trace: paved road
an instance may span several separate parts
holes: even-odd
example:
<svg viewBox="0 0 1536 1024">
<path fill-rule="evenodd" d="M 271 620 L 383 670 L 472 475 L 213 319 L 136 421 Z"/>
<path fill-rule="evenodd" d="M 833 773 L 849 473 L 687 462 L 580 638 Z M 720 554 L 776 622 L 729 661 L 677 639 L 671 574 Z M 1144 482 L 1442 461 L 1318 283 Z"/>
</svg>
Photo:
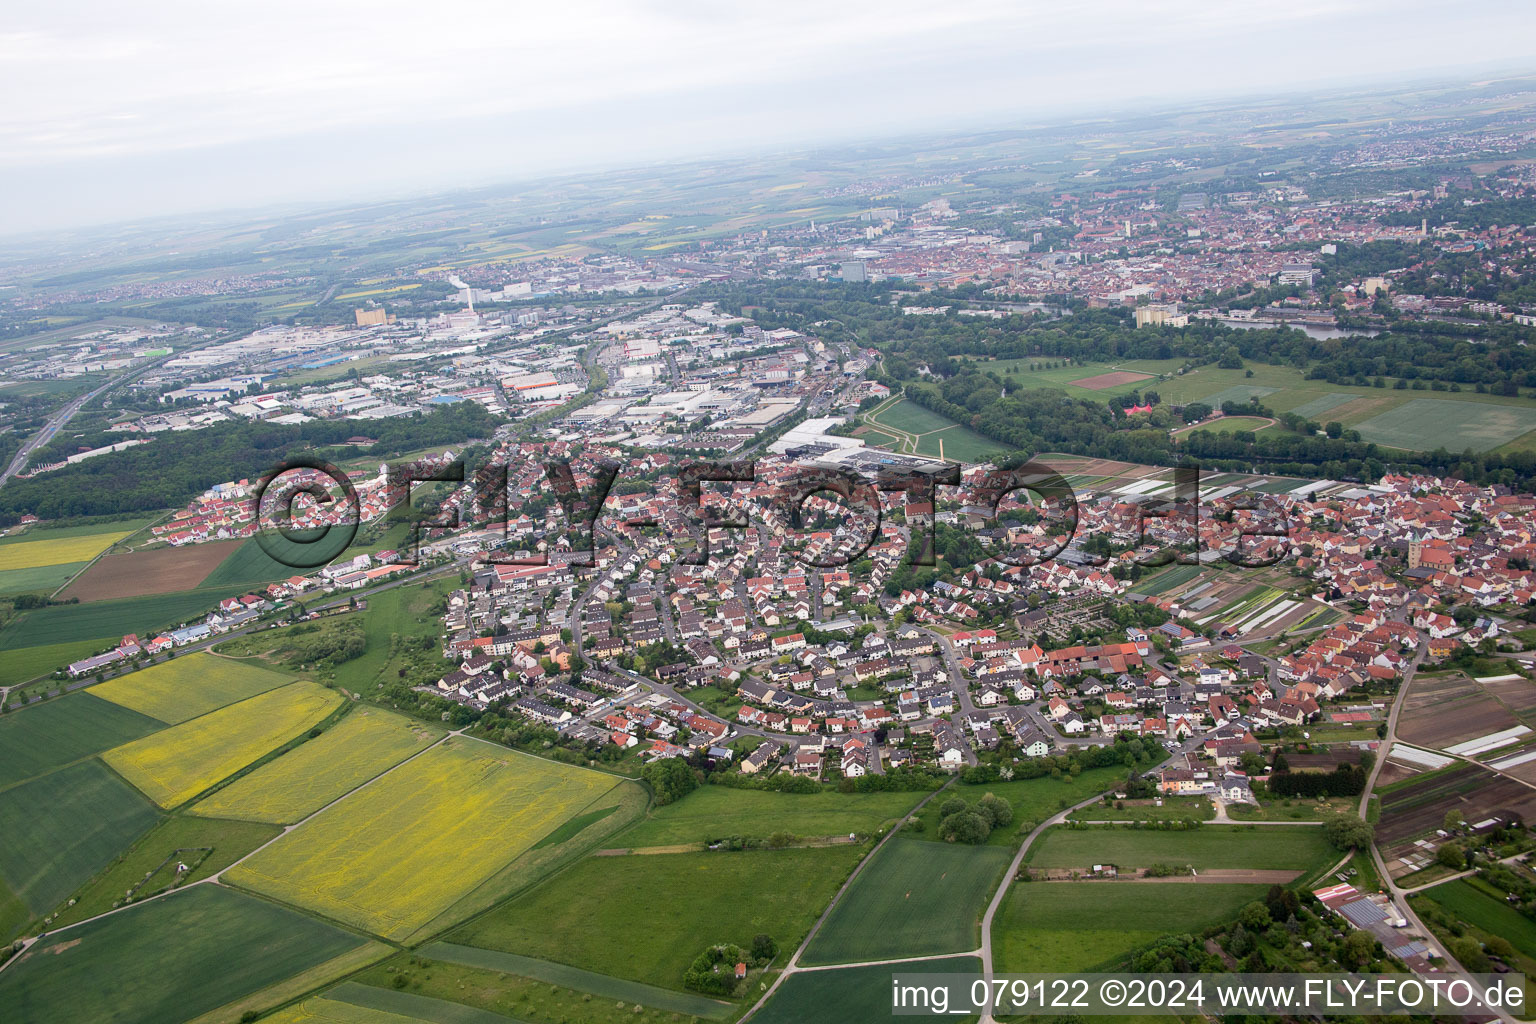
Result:
<svg viewBox="0 0 1536 1024">
<path fill-rule="evenodd" d="M 1459 974 L 1468 973 L 1424 924 L 1408 901 L 1408 893 L 1395 882 L 1388 869 L 1378 845 L 1372 842 L 1370 853 L 1381 881 L 1386 885 L 1393 902 L 1416 934 L 1420 936 L 1432 954 L 1443 958 L 1452 972 Z M 1413 677 L 1427 653 L 1428 643 L 1421 638 L 1420 646 L 1405 671 L 1387 718 L 1387 728 L 1376 759 L 1361 796 L 1359 812 L 1363 818 L 1368 812 L 1369 802 L 1382 766 L 1393 742 L 1400 714 Z M 1493 1010 L 1499 1018 L 1507 1024 L 1518 1024 L 1513 1016 L 1503 1010 Z M 1404 621 L 1406 613 L 1400 610 L 1392 617 L 1398 621 Z"/>
<path fill-rule="evenodd" d="M 994 963 L 992 933 L 994 919 L 1014 879 L 1018 873 L 1031 844 L 1050 827 L 1064 822 L 1071 813 L 1097 802 L 1103 795 L 1102 791 L 1058 813 L 1039 824 L 1024 840 L 1004 875 L 1002 882 L 989 904 L 982 921 L 982 942 L 980 950 L 982 973 L 990 999 L 994 974 Z M 995 1020 L 990 1004 L 981 1015 L 980 1024 L 995 1024 Z"/>
<path fill-rule="evenodd" d="M 0 475 L 0 486 L 22 470 L 33 451 L 51 441 L 58 432 L 88 402 L 122 382 L 123 378 L 117 378 L 71 401 L 52 416 L 40 431 L 23 445 L 11 462 Z"/>
</svg>

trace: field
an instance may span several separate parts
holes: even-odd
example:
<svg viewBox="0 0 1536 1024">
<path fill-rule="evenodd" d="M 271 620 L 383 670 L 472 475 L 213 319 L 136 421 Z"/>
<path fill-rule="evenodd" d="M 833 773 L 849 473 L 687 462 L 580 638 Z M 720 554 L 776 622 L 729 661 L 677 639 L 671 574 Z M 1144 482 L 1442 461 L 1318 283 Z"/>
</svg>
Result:
<svg viewBox="0 0 1536 1024">
<path fill-rule="evenodd" d="M 1366 387 L 1308 379 L 1296 368 L 1252 362 L 1242 370 L 1208 366 L 1146 386 L 1158 391 L 1165 405 L 1181 405 L 1198 400 L 1219 408 L 1223 401 L 1243 401 L 1251 395 L 1276 412 L 1293 411 L 1323 423 L 1335 421 L 1360 432 L 1364 440 L 1390 446 L 1432 450 L 1442 445 L 1451 451 L 1492 449 L 1510 443 L 1536 429 L 1536 408 L 1529 400 L 1464 392 L 1454 394 Z M 1020 385 L 1058 387 L 1075 396 L 1106 400 L 1119 389 L 1096 392 L 1041 378 L 1046 375 L 1021 373 L 1016 379 Z M 1177 369 L 1166 361 L 1129 361 L 1119 368 L 1158 373 Z"/>
<path fill-rule="evenodd" d="M 1268 887 L 1256 885 L 1094 881 L 1090 882 L 1037 882 L 1012 885 L 994 922 L 994 954 L 999 972 L 1069 972 L 1111 968 L 1126 953 L 1167 933 L 1194 932 L 1234 917 L 1244 904 L 1263 897 Z"/>
<path fill-rule="evenodd" d="M 295 823 L 421 750 L 442 736 L 443 732 L 376 708 L 358 707 L 317 738 L 309 740 L 209 796 L 193 808 L 195 814 L 283 824 Z"/>
<path fill-rule="evenodd" d="M 98 647 L 110 646 L 126 633 L 151 634 L 163 628 L 179 624 L 210 609 L 225 597 L 237 596 L 245 591 L 241 588 L 203 589 L 165 595 L 150 595 L 73 605 L 54 605 L 25 612 L 12 618 L 0 632 L 0 651 L 9 652 L 20 649 L 63 644 L 87 638 L 105 638 Z"/>
<path fill-rule="evenodd" d="M 1149 379 L 1153 375 L 1132 371 L 1111 371 L 1069 381 L 1073 386 L 1098 391 L 1115 388 Z"/>
<path fill-rule="evenodd" d="M 912 792 L 842 794 L 826 791 L 813 794 L 789 794 L 750 790 L 736 790 L 721 786 L 703 786 L 681 800 L 655 809 L 652 816 L 615 839 L 628 848 L 696 843 L 732 836 L 763 838 L 774 832 L 785 831 L 801 837 L 822 837 L 852 833 L 868 834 L 905 815 L 925 794 Z"/>
<path fill-rule="evenodd" d="M 967 951 L 978 947 L 980 917 L 1013 853 L 997 847 L 928 843 L 898 838 L 891 839 L 863 870 L 818 933 L 801 960 L 808 965 L 850 962 Z"/>
<path fill-rule="evenodd" d="M 1460 400 L 1417 398 L 1355 425 L 1364 440 L 1392 447 L 1420 450 L 1433 450 L 1442 446 L 1455 450 L 1471 448 L 1475 451 L 1489 450 L 1510 442 L 1536 428 L 1536 409 L 1528 406 L 1493 406 Z"/>
<path fill-rule="evenodd" d="M 53 910 L 155 822 L 155 812 L 141 796 L 97 760 L 82 761 L 0 793 L 0 877 L 36 917 Z"/>
<path fill-rule="evenodd" d="M 15 686 L 43 676 L 113 645 L 118 640 L 117 636 L 92 639 L 18 649 L 6 650 L 0 660 L 0 686 Z M 13 693 L 9 704 L 18 704 L 17 694 Z"/>
<path fill-rule="evenodd" d="M 89 693 L 173 725 L 293 682 L 291 676 L 204 653 L 194 653 L 163 662 L 92 687 Z"/>
<path fill-rule="evenodd" d="M 918 817 L 923 823 L 923 830 L 918 837 L 939 842 L 938 829 L 943 800 L 952 794 L 973 803 L 989 792 L 1008 801 L 1014 809 L 1014 820 L 1010 825 L 994 830 L 988 840 L 989 845 L 1017 847 L 1020 835 L 1060 810 L 1123 782 L 1126 770 L 1122 765 L 1090 769 L 1075 778 L 1065 775 L 1060 779 L 1045 777 L 977 785 L 958 784 L 928 804 Z"/>
<path fill-rule="evenodd" d="M 1424 893 L 1460 919 L 1491 935 L 1502 936 L 1527 956 L 1536 957 L 1536 924 L 1517 910 L 1489 894 L 1469 880 L 1457 880 L 1433 887 Z"/>
<path fill-rule="evenodd" d="M 299 682 L 250 698 L 109 751 L 102 757 L 116 770 L 163 808 L 176 807 L 233 774 L 321 721 L 345 700 L 339 694 L 313 683 Z"/>
<path fill-rule="evenodd" d="M 234 586 L 247 586 L 281 580 L 306 571 L 281 562 L 269 555 L 259 539 L 252 538 L 242 542 L 232 542 L 234 549 L 224 546 L 225 557 L 203 578 L 203 585 L 211 587 Z M 305 564 L 322 565 L 339 556 L 345 546 L 346 532 L 339 530 L 314 544 L 303 544 L 275 534 L 265 539 L 277 553 L 294 555 Z M 321 536 L 319 531 L 304 536 Z"/>
<path fill-rule="evenodd" d="M 1208 820 L 1214 817 L 1215 811 L 1209 799 L 1201 796 L 1172 796 L 1161 798 L 1160 805 L 1150 800 L 1105 801 L 1088 806 L 1073 813 L 1070 818 L 1091 821 L 1121 821 Z"/>
<path fill-rule="evenodd" d="M 164 727 L 159 721 L 83 692 L 78 692 L 32 707 L 8 713 L 0 718 L 0 749 L 6 753 L 0 760 L 0 789 L 60 766 L 144 736 Z"/>
<path fill-rule="evenodd" d="M 373 693 L 381 681 L 397 679 L 397 669 L 410 664 L 409 658 L 416 657 L 427 663 L 442 664 L 435 647 L 430 651 L 403 652 L 399 645 L 392 644 L 392 636 L 410 637 L 437 636 L 442 620 L 434 608 L 446 593 L 459 586 L 457 578 L 420 585 L 401 586 L 369 596 L 367 615 L 362 617 L 366 647 L 362 655 L 338 665 L 332 673 L 337 685 L 359 693 Z M 282 646 L 287 630 L 257 631 L 221 645 L 219 649 L 241 654 L 251 652 L 263 654 Z"/>
<path fill-rule="evenodd" d="M 0 594 L 42 593 L 52 594 L 89 563 L 80 561 L 0 571 Z"/>
<path fill-rule="evenodd" d="M 36 945 L 0 975 L 0 1001 L 11 1020 L 28 1024 L 77 1024 L 83 1020 L 165 1024 L 186 1021 L 363 945 L 361 938 L 267 902 L 217 886 L 204 885 L 59 933 Z"/>
<path fill-rule="evenodd" d="M 1206 825 L 1190 831 L 1163 831 L 1122 828 L 1053 829 L 1036 842 L 1025 857 L 1032 868 L 1091 868 L 1094 864 L 1108 863 L 1125 870 L 1159 864 L 1188 865 L 1196 869 L 1304 870 L 1325 862 L 1333 853 L 1320 829 L 1293 827 L 1227 827 Z"/>
<path fill-rule="evenodd" d="M 1377 840 L 1383 851 L 1383 857 L 1395 875 L 1406 867 L 1396 859 L 1413 850 L 1412 841 L 1440 828 L 1447 810 L 1457 809 L 1470 821 L 1476 821 L 1496 812 L 1507 812 L 1528 821 L 1536 812 L 1536 792 L 1512 779 L 1502 778 L 1483 768 L 1465 763 L 1459 763 L 1445 771 L 1428 773 L 1395 786 L 1381 797 L 1382 814 L 1377 829 Z"/>
<path fill-rule="evenodd" d="M 975 957 L 956 957 L 903 964 L 888 964 L 795 974 L 786 979 L 772 999 L 753 1019 L 754 1024 L 843 1024 L 887 1019 L 891 1014 L 891 977 L 893 973 L 980 975 L 980 960 Z M 951 1014 L 944 1019 L 974 1022 L 975 1015 Z"/>
<path fill-rule="evenodd" d="M 136 899 L 148 898 L 170 881 L 166 873 L 166 864 L 185 863 L 193 869 L 180 880 L 183 886 L 216 873 L 280 833 L 279 827 L 260 823 L 203 818 L 180 814 L 165 818 L 130 846 L 124 854 L 77 892 L 75 906 L 58 910 L 55 927 L 80 921 L 110 910 L 122 900 L 129 889 L 144 886 L 134 894 Z"/>
<path fill-rule="evenodd" d="M 85 602 L 182 591 L 193 589 L 204 583 L 208 575 L 242 542 L 233 540 L 109 554 L 99 559 L 59 597 L 67 599 L 73 597 Z"/>
<path fill-rule="evenodd" d="M 1203 430 L 1215 433 L 1235 433 L 1241 431 L 1261 431 L 1273 425 L 1273 421 L 1267 418 L 1247 416 L 1223 416 L 1194 426 L 1191 430 Z"/>
<path fill-rule="evenodd" d="M 330 998 L 314 997 L 279 1011 L 273 1015 L 263 1018 L 268 1024 L 413 1024 L 423 1019 L 379 1010 L 369 1009 Z"/>
<path fill-rule="evenodd" d="M 437 942 L 422 948 L 422 955 L 434 958 L 428 964 L 434 978 L 441 971 L 463 978 L 478 978 L 492 982 L 492 1002 L 510 997 L 529 1000 L 537 1009 L 542 994 L 553 997 L 552 1002 L 571 1001 L 579 1005 L 562 1007 L 550 1006 L 547 1011 L 556 1021 L 602 1019 L 647 1024 L 677 1021 L 680 1013 L 694 1020 L 730 1017 L 738 1007 L 728 1001 L 599 974 L 562 964 L 499 951 Z M 451 998 L 465 998 L 462 988 L 459 993 L 445 992 Z M 594 1002 L 592 997 L 616 1003 L 605 1006 Z M 635 1004 L 648 1008 L 637 1013 Z M 516 1012 L 524 1007 L 507 1006 Z"/>
<path fill-rule="evenodd" d="M 7 543 L 0 543 L 0 571 L 25 569 L 88 561 L 117 541 L 129 535 L 133 530 L 115 530 L 80 536 L 31 539 L 23 538 Z"/>
<path fill-rule="evenodd" d="M 1008 450 L 1006 446 L 904 398 L 895 398 L 871 411 L 866 417 L 871 432 L 864 436 L 867 443 L 897 451 L 939 457 L 940 438 L 944 441 L 944 458 L 966 462 L 984 462 Z"/>
<path fill-rule="evenodd" d="M 1483 686 L 1460 674 L 1422 674 L 1415 678 L 1404 701 L 1397 735 L 1406 742 L 1439 750 L 1470 740 L 1515 727 L 1520 724 L 1513 714 Z"/>
<path fill-rule="evenodd" d="M 621 783 L 612 776 L 560 765 L 473 740 L 454 737 L 387 774 L 316 816 L 229 873 L 230 880 L 391 938 L 403 938 L 433 919 L 570 817 L 579 814 Z"/>
<path fill-rule="evenodd" d="M 684 970 L 705 947 L 723 941 L 747 947 L 759 932 L 772 935 L 783 951 L 795 948 L 865 851 L 865 846 L 847 846 L 769 851 L 685 853 L 648 856 L 592 856 L 530 892 L 477 919 L 452 936 L 454 943 L 490 948 L 568 964 L 625 979 L 680 989 Z M 626 941 L 642 922 L 646 941 Z"/>
</svg>

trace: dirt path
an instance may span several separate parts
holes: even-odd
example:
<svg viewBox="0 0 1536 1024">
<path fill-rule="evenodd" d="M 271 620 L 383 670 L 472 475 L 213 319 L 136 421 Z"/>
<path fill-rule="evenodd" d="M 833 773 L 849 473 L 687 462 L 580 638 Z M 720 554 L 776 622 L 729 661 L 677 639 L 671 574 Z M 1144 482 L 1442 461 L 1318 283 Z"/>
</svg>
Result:
<svg viewBox="0 0 1536 1024">
<path fill-rule="evenodd" d="M 1208 884 L 1246 883 L 1257 884 L 1288 884 L 1300 876 L 1301 872 L 1288 869 L 1208 869 L 1193 875 L 1160 876 L 1124 875 L 1113 878 L 1092 876 L 1087 868 L 1075 869 L 1079 874 L 1075 879 L 1070 874 L 1074 869 L 1055 868 L 1045 878 L 1037 877 L 1036 881 L 1049 882 L 1062 881 L 1163 883 Z"/>
<path fill-rule="evenodd" d="M 688 843 L 634 848 L 613 848 L 598 850 L 592 855 L 607 857 L 634 855 L 641 856 L 701 852 L 734 852 L 727 850 L 710 851 L 703 843 Z M 849 838 L 846 834 L 839 836 L 808 838 L 785 844 L 781 847 L 760 847 L 759 850 L 784 849 L 819 848 L 856 844 L 858 840 Z"/>
</svg>

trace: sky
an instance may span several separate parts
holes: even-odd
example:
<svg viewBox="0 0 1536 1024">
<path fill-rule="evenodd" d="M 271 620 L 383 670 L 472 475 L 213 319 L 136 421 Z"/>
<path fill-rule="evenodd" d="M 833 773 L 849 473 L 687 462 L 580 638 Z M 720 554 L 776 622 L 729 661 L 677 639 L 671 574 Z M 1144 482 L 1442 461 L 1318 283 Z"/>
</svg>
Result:
<svg viewBox="0 0 1536 1024">
<path fill-rule="evenodd" d="M 184 0 L 55 0 L 12 8 L 0 30 L 0 136 L 0 234 L 56 230 L 94 223 L 286 202 L 347 201 L 512 181 L 555 173 L 927 132 L 952 127 L 1009 127 L 1061 116 L 1214 98 L 1247 98 L 1413 78 L 1474 76 L 1487 69 L 1536 71 L 1536 5 L 1524 0 L 1473 0 L 1453 5 L 1415 0 L 1290 0 L 1281 4 L 1208 0 L 945 0 L 784 0 L 755 4 L 716 0 L 478 0 L 429 4 L 376 0 L 267 0 L 233 3 Z"/>
</svg>

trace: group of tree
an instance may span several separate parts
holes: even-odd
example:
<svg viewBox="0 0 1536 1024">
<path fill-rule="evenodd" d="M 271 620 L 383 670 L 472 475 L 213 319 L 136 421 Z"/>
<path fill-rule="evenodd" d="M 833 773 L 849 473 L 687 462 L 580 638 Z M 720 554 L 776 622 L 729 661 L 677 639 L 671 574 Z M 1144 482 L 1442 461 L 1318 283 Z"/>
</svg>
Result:
<svg viewBox="0 0 1536 1024">
<path fill-rule="evenodd" d="M 699 785 L 699 779 L 692 767 L 679 758 L 663 758 L 646 765 L 641 769 L 641 778 L 652 787 L 657 806 L 666 805 L 684 797 Z"/>
<path fill-rule="evenodd" d="M 465 401 L 443 406 L 423 414 L 374 420 L 316 420 L 296 425 L 242 420 L 216 424 L 196 431 L 171 431 L 156 436 L 152 442 L 89 459 L 33 478 L 11 480 L 0 493 L 0 525 L 11 525 L 28 512 L 47 520 L 145 511 L 181 505 L 214 485 L 231 480 L 260 478 L 289 458 L 305 454 L 328 455 L 354 436 L 367 436 L 373 444 L 345 449 L 348 454 L 387 455 L 442 445 L 463 445 L 467 439 L 492 436 L 498 421 L 477 403 Z M 121 435 L 111 434 L 91 441 L 123 440 Z"/>
<path fill-rule="evenodd" d="M 983 795 L 974 805 L 957 796 L 946 799 L 940 808 L 939 837 L 947 842 L 977 845 L 986 842 L 993 830 L 1012 824 L 1014 810 L 1008 801 L 989 792 Z"/>
<path fill-rule="evenodd" d="M 1271 794 L 1282 797 L 1298 797 L 1310 799 L 1359 795 L 1364 789 L 1367 773 L 1364 767 L 1358 764 L 1339 763 L 1332 772 L 1316 771 L 1277 771 L 1271 775 L 1265 785 Z"/>
</svg>

